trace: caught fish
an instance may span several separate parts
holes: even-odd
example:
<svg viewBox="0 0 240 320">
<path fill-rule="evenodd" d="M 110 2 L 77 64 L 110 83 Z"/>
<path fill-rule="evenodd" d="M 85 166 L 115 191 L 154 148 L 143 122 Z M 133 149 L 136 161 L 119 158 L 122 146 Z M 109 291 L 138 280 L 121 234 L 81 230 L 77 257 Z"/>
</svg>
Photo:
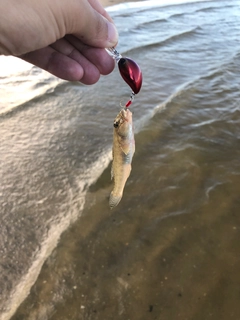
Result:
<svg viewBox="0 0 240 320">
<path fill-rule="evenodd" d="M 118 114 L 114 121 L 113 146 L 113 158 L 111 175 L 114 180 L 114 187 L 110 195 L 109 204 L 110 208 L 117 206 L 121 199 L 123 193 L 124 187 L 129 176 L 131 171 L 131 164 L 134 152 L 135 152 L 135 145 L 133 129 L 132 117 L 132 113 L 128 108 L 124 108 Z"/>
</svg>

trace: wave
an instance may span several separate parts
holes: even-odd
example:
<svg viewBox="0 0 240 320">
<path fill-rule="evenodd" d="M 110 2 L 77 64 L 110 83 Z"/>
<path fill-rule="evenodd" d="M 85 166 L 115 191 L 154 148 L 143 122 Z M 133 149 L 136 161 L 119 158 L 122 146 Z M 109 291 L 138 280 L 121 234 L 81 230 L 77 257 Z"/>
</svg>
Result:
<svg viewBox="0 0 240 320">
<path fill-rule="evenodd" d="M 153 113 L 154 115 L 157 114 L 166 108 L 172 101 L 174 99 L 177 97 L 178 97 L 184 93 L 196 80 L 192 81 L 190 81 L 185 83 L 178 87 L 176 89 L 167 99 L 160 104 L 156 106 L 153 110 Z"/>
<path fill-rule="evenodd" d="M 165 18 L 161 18 L 159 19 L 154 19 L 150 21 L 144 22 L 140 24 L 135 28 L 133 29 L 141 29 L 141 27 L 144 27 L 149 26 L 156 23 L 168 23 L 168 20 Z"/>
<path fill-rule="evenodd" d="M 52 94 L 58 89 L 67 86 L 67 83 L 64 81 L 59 81 L 57 78 L 56 81 L 52 81 L 49 85 L 49 83 L 36 83 L 36 84 L 32 86 L 32 90 L 30 92 L 28 89 L 29 95 L 29 97 L 24 96 L 24 101 L 19 103 L 20 102 L 10 105 L 6 106 L 0 109 L 0 121 L 5 118 L 10 117 L 17 113 L 30 107 L 35 103 L 42 99 L 45 99 L 47 95 L 48 96 Z"/>
<path fill-rule="evenodd" d="M 211 79 L 215 78 L 220 77 L 228 71 L 230 66 L 234 71 L 235 69 L 235 63 L 234 65 L 235 60 L 240 58 L 240 52 L 237 52 L 231 56 L 228 60 L 220 63 L 211 70 L 210 71 L 203 75 L 198 76 L 191 80 L 177 87 L 173 93 L 164 101 L 153 109 L 153 113 L 154 115 L 158 113 L 167 108 L 167 106 L 171 103 L 173 99 L 180 96 L 185 93 L 185 92 L 191 88 L 198 86 L 200 82 L 208 83 Z"/>
<path fill-rule="evenodd" d="M 204 80 L 208 81 L 212 79 L 213 78 L 221 76 L 225 73 L 231 71 L 229 70 L 236 71 L 236 67 L 237 69 L 239 65 L 240 52 L 238 51 L 237 51 L 232 54 L 232 55 L 227 57 L 226 60 L 220 62 L 211 69 L 208 73 L 204 75 L 199 77 L 198 80 Z"/>
<path fill-rule="evenodd" d="M 125 50 L 122 54 L 126 55 L 127 54 L 132 53 L 136 51 L 143 50 L 147 50 L 158 47 L 164 46 L 167 44 L 177 40 L 180 40 L 190 35 L 192 35 L 196 33 L 196 31 L 201 30 L 201 28 L 202 27 L 198 26 L 192 29 L 186 30 L 180 33 L 178 33 L 167 38 L 161 41 L 156 42 L 152 42 L 144 45 L 132 48 L 128 50 Z"/>
<path fill-rule="evenodd" d="M 227 8 L 233 8 L 237 6 L 233 5 L 228 5 L 224 4 L 224 6 L 211 6 L 203 8 L 198 9 L 193 12 L 207 12 L 218 9 L 223 9 L 225 10 Z"/>
<path fill-rule="evenodd" d="M 187 14 L 189 14 L 189 12 L 184 12 L 180 13 L 172 14 L 173 15 L 169 16 L 169 19 L 176 18 L 180 17 L 180 18 Z"/>
<path fill-rule="evenodd" d="M 133 10 L 136 12 L 136 9 L 140 9 L 140 10 L 149 8 L 153 9 L 155 7 L 162 7 L 166 6 L 179 5 L 188 3 L 203 2 L 207 2 L 212 0 L 164 0 L 158 1 L 160 0 L 149 0 L 142 2 L 142 1 L 123 3 L 111 6 L 106 8 L 106 10 L 112 14 L 116 13 L 117 15 L 121 15 L 120 11 Z"/>
</svg>

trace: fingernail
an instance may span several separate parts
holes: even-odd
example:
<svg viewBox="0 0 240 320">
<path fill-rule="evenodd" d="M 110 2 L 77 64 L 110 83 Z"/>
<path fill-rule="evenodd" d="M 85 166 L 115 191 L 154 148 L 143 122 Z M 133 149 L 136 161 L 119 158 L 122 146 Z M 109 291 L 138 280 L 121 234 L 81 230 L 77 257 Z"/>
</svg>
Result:
<svg viewBox="0 0 240 320">
<path fill-rule="evenodd" d="M 118 32 L 114 24 L 109 22 L 110 21 L 107 21 L 108 27 L 108 35 L 109 47 L 112 46 L 116 45 L 118 41 Z"/>
</svg>

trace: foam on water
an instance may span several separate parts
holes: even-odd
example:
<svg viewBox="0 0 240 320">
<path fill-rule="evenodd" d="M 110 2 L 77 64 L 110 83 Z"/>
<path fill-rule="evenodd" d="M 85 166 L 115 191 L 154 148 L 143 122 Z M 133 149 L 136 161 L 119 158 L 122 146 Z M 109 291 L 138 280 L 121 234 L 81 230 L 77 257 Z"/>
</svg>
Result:
<svg viewBox="0 0 240 320">
<path fill-rule="evenodd" d="M 73 190 L 78 195 L 74 194 L 72 189 L 68 191 L 68 202 L 70 209 L 66 215 L 64 211 L 66 207 L 65 203 L 62 209 L 63 215 L 60 211 L 60 218 L 53 222 L 44 236 L 39 250 L 37 250 L 33 261 L 27 273 L 21 278 L 19 282 L 9 294 L 8 302 L 2 309 L 3 311 L 0 315 L 0 320 L 6 320 L 10 319 L 18 307 L 28 295 L 33 284 L 34 284 L 45 261 L 56 246 L 63 232 L 73 223 L 79 218 L 84 207 L 87 190 L 90 185 L 92 185 L 101 174 L 108 164 L 111 158 L 111 149 L 99 155 L 99 159 L 88 168 L 85 170 L 84 175 L 78 177 L 78 190 Z"/>
<path fill-rule="evenodd" d="M 158 7 L 176 5 L 188 3 L 201 2 L 203 2 L 212 1 L 210 0 L 164 0 L 148 0 L 144 1 L 140 1 L 124 3 L 119 4 L 111 6 L 107 8 L 107 11 L 111 13 L 117 12 L 119 15 L 120 10 L 120 14 L 127 10 L 132 9 L 144 9 Z"/>
</svg>

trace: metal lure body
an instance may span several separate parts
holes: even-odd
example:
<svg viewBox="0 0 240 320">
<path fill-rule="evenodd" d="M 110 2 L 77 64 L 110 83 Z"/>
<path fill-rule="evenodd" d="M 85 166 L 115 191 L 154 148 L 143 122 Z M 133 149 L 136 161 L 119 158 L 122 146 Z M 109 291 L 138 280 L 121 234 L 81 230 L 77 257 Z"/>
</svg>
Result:
<svg viewBox="0 0 240 320">
<path fill-rule="evenodd" d="M 133 129 L 132 114 L 129 109 L 122 109 L 117 116 L 114 121 L 113 144 L 113 158 L 111 175 L 114 180 L 114 187 L 110 195 L 109 204 L 110 208 L 117 206 L 121 199 L 123 193 L 124 187 L 129 176 L 131 171 L 131 164 L 132 160 L 135 150 L 135 145 Z"/>
</svg>

